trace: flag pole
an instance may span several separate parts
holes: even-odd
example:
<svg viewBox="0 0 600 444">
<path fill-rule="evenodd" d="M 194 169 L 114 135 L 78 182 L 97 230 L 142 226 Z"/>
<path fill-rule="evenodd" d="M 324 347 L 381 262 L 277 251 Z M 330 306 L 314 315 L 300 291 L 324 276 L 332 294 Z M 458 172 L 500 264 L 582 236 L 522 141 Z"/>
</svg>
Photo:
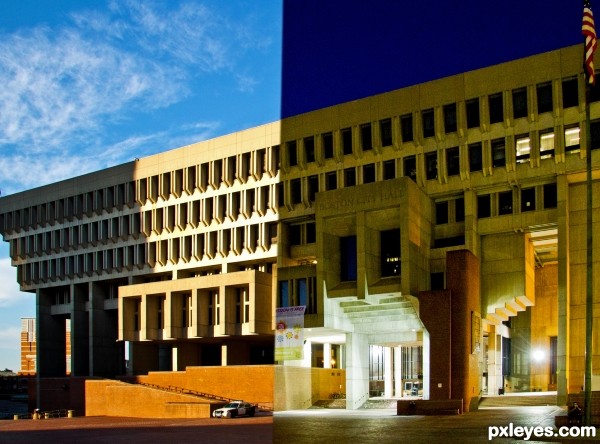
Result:
<svg viewBox="0 0 600 444">
<path fill-rule="evenodd" d="M 592 278 L 593 256 L 592 206 L 591 141 L 590 108 L 590 90 L 595 81 L 595 75 L 593 63 L 593 57 L 597 42 L 596 37 L 594 20 L 589 0 L 584 0 L 582 32 L 585 37 L 584 46 L 584 77 L 586 86 L 585 93 L 586 177 L 587 192 L 586 197 L 587 210 L 586 214 L 587 236 L 586 296 L 586 329 L 585 352 L 584 397 L 584 425 L 591 425 L 592 399 L 592 365 L 593 345 L 592 341 L 593 327 L 593 285 Z"/>
</svg>

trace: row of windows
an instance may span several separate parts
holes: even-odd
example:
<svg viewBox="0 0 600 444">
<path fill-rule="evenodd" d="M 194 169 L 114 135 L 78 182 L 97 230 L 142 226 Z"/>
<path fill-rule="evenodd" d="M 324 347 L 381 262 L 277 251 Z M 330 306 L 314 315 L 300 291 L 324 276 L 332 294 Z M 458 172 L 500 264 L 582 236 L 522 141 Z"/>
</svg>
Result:
<svg viewBox="0 0 600 444">
<path fill-rule="evenodd" d="M 120 272 L 126 270 L 130 270 L 135 266 L 140 268 L 147 264 L 145 244 L 137 244 L 118 248 L 101 250 L 75 255 L 59 257 L 41 261 L 31 262 L 17 266 L 18 281 L 30 284 L 38 284 L 42 282 L 61 280 L 77 277 L 90 276 L 95 273 L 99 275 L 105 272 Z"/>
<path fill-rule="evenodd" d="M 355 130 L 351 127 L 340 129 L 339 151 L 343 155 L 352 154 L 355 149 L 353 142 L 357 138 L 356 145 L 363 151 L 370 151 L 376 146 L 393 146 L 397 131 L 391 118 L 386 118 L 374 123 L 365 123 L 358 126 Z M 334 136 L 332 132 L 326 132 L 316 136 L 311 136 L 286 142 L 287 162 L 290 167 L 300 164 L 308 164 L 317 160 L 334 158 L 335 150 Z M 528 92 L 526 87 L 511 90 L 506 96 L 502 92 L 489 95 L 486 102 L 490 124 L 503 122 L 507 115 L 505 105 L 509 98 L 512 105 L 512 115 L 514 119 L 524 118 L 533 113 L 532 104 L 528 102 Z M 446 134 L 457 132 L 459 125 L 457 102 L 442 106 L 441 111 L 442 118 L 438 125 L 436 118 L 435 108 L 420 111 L 422 137 L 427 138 L 434 137 L 437 127 Z M 556 106 L 551 82 L 535 85 L 536 109 L 538 114 L 549 112 Z M 465 112 L 464 126 L 468 129 L 480 127 L 482 122 L 481 98 L 473 98 L 464 102 Z M 561 81 L 562 108 L 579 106 L 578 79 L 574 77 Z M 415 138 L 415 113 L 409 113 L 399 117 L 399 136 L 397 142 L 402 143 L 413 142 Z M 590 101 L 600 101 L 600 86 L 591 89 Z M 320 142 L 321 150 L 317 150 L 317 138 Z M 299 150 L 299 141 L 302 145 L 304 150 Z M 378 131 L 374 128 L 378 125 Z"/>
<path fill-rule="evenodd" d="M 84 215 L 101 215 L 104 211 L 109 212 L 116 208 L 120 210 L 124 204 L 132 208 L 135 201 L 142 205 L 147 201 L 156 202 L 160 196 L 165 201 L 171 196 L 180 197 L 184 191 L 190 195 L 197 189 L 204 193 L 208 188 L 219 189 L 222 185 L 231 186 L 236 181 L 246 183 L 251 177 L 258 182 L 265 173 L 270 177 L 276 176 L 279 166 L 279 146 L 275 146 L 224 158 L 138 180 L 77 195 L 0 215 L 0 231 L 5 232 L 23 227 L 37 227 L 73 220 L 73 218 L 82 219 Z"/>
<path fill-rule="evenodd" d="M 313 314 L 317 313 L 317 294 L 316 277 L 312 276 L 313 277 L 307 277 L 278 281 L 278 307 L 302 306 L 306 307 L 305 314 Z"/>
</svg>

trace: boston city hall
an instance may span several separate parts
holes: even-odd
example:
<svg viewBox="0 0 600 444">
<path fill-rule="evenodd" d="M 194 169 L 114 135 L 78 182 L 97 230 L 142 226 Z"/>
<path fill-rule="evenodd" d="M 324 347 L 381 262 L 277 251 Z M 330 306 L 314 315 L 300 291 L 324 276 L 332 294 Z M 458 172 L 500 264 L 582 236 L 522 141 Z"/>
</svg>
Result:
<svg viewBox="0 0 600 444">
<path fill-rule="evenodd" d="M 159 391 L 165 396 L 184 396 L 161 389 L 172 387 L 229 398 L 242 399 L 280 410 L 306 408 L 322 399 L 345 398 L 347 409 L 358 409 L 371 398 L 463 399 L 464 410 L 475 409 L 481 396 L 509 392 L 557 391 L 558 402 L 565 404 L 568 394 L 580 392 L 584 383 L 585 304 L 586 304 L 586 156 L 592 155 L 593 193 L 593 232 L 600 233 L 600 87 L 591 89 L 589 130 L 586 128 L 585 81 L 581 71 L 582 46 L 573 46 L 329 107 L 151 156 L 0 199 L 0 231 L 9 246 L 20 289 L 36 294 L 38 406 L 72 404 L 85 408 L 87 415 L 102 413 L 100 401 L 110 399 L 113 415 Z M 277 360 L 276 308 L 303 306 L 301 353 L 296 359 Z M 593 347 L 593 368 L 600 368 L 600 340 Z M 175 409 L 144 401 L 148 409 Z M 69 329 L 70 363 L 65 359 Z M 593 281 L 596 296 L 600 280 Z"/>
</svg>

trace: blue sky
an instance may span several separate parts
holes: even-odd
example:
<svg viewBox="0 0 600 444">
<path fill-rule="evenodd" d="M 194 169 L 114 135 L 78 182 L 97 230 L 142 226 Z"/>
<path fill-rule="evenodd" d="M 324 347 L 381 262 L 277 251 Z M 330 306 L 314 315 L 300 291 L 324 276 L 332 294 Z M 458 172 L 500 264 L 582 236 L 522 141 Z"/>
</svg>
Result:
<svg viewBox="0 0 600 444">
<path fill-rule="evenodd" d="M 109 0 L 7 0 L 0 3 L 0 186 L 2 195 L 6 195 L 238 130 L 277 120 L 280 112 L 282 6 L 280 0 L 151 0 L 147 1 Z M 7 244 L 0 242 L 0 367 L 18 370 L 20 318 L 35 315 L 34 295 L 18 292 L 15 269 L 10 266 Z"/>
</svg>

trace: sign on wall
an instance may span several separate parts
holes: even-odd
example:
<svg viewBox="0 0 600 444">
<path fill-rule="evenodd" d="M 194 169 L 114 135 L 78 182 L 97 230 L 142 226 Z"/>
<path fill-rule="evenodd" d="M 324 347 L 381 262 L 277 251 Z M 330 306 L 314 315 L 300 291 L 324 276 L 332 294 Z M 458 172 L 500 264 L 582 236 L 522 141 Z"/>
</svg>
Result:
<svg viewBox="0 0 600 444">
<path fill-rule="evenodd" d="M 299 360 L 303 358 L 304 333 L 303 335 L 305 306 L 296 306 L 294 307 L 282 307 L 276 309 L 275 353 L 275 361 L 294 360 Z"/>
</svg>

